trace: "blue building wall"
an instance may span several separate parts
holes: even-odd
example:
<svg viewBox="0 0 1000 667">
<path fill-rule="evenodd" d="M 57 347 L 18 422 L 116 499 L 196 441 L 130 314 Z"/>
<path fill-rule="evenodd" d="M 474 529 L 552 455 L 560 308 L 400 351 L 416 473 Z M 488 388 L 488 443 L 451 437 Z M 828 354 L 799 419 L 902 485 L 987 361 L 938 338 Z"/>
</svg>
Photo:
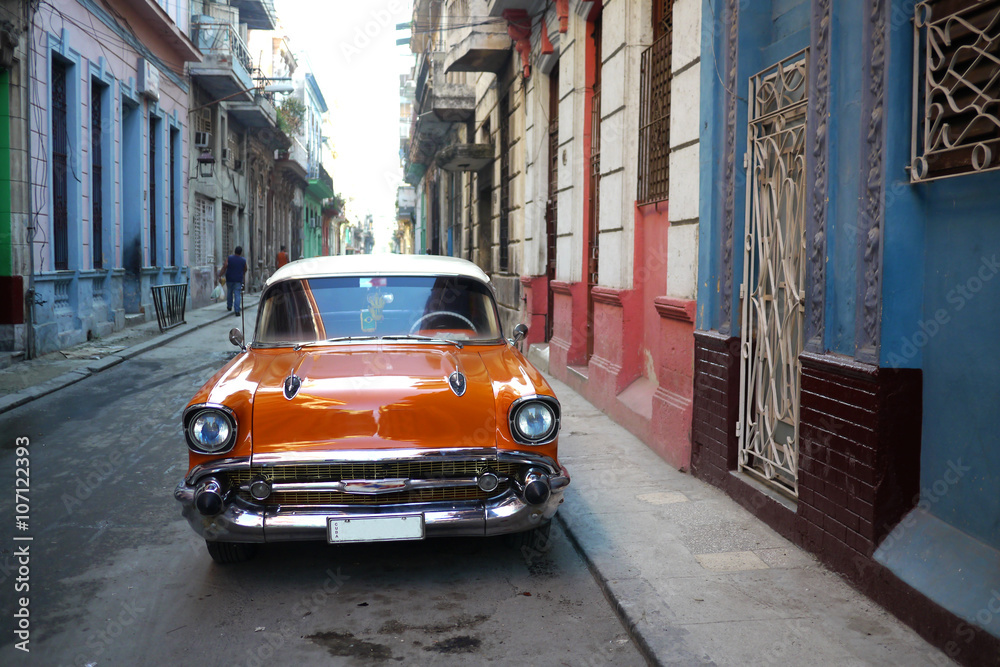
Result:
<svg viewBox="0 0 1000 667">
<path fill-rule="evenodd" d="M 725 55 L 729 38 L 719 3 L 705 0 L 703 4 L 702 60 L 705 64 L 701 69 L 701 110 L 704 128 L 702 134 L 699 225 L 699 279 L 697 325 L 701 330 L 720 329 L 719 301 L 722 297 L 720 245 L 726 193 L 724 188 L 726 111 L 724 101 Z M 736 82 L 736 159 L 734 163 L 733 287 L 731 308 L 730 331 L 738 333 L 740 329 L 739 290 L 743 269 L 742 241 L 745 231 L 746 201 L 746 172 L 740 156 L 747 150 L 748 96 L 750 78 L 765 68 L 808 46 L 810 9 L 809 0 L 773 0 L 769 2 L 741 2 L 738 32 L 738 56 Z"/>
<path fill-rule="evenodd" d="M 918 369 L 904 376 L 920 382 L 922 397 L 913 401 L 912 419 L 920 424 L 920 436 L 897 462 L 920 462 L 919 505 L 894 526 L 887 537 L 877 536 L 875 559 L 937 604 L 1000 638 L 1000 615 L 994 622 L 977 616 L 987 603 L 982 591 L 1000 590 L 1000 366 L 1000 212 L 1000 172 L 955 177 L 918 185 L 910 184 L 913 77 L 913 1 L 887 0 L 885 104 L 881 109 L 885 142 L 880 157 L 884 191 L 881 225 L 881 303 L 878 362 L 883 369 Z M 738 65 L 735 90 L 736 103 L 731 319 L 723 323 L 726 168 L 727 97 L 729 36 L 725 24 L 726 3 L 703 1 L 701 184 L 697 329 L 740 334 L 739 287 L 742 280 L 746 177 L 742 157 L 747 148 L 748 77 L 808 45 L 813 3 L 790 0 L 739 3 Z M 868 109 L 873 107 L 869 68 L 873 62 L 871 2 L 859 0 L 830 2 L 830 60 L 823 350 L 832 365 L 858 355 L 858 301 L 865 285 L 862 222 L 871 164 Z M 897 501 L 910 508 L 912 485 Z M 881 370 L 878 378 L 901 377 Z"/>
<path fill-rule="evenodd" d="M 986 544 L 1000 550 L 1000 376 L 1000 307 L 1000 172 L 962 176 L 911 186 L 905 167 L 909 162 L 912 107 L 912 25 L 907 21 L 891 21 L 887 107 L 887 152 L 881 366 L 922 368 L 923 402 L 921 457 L 921 498 L 927 511 Z M 895 14 L 903 17 L 907 2 L 894 2 Z"/>
<path fill-rule="evenodd" d="M 826 283 L 824 322 L 824 346 L 826 350 L 850 356 L 854 355 L 857 283 L 858 199 L 861 183 L 860 163 L 864 138 L 857 129 L 862 127 L 861 94 L 863 77 L 862 60 L 864 51 L 862 31 L 858 28 L 863 22 L 863 8 L 860 0 L 847 0 L 832 6 L 830 38 L 831 42 L 830 121 L 829 125 L 828 216 L 826 243 Z"/>
</svg>

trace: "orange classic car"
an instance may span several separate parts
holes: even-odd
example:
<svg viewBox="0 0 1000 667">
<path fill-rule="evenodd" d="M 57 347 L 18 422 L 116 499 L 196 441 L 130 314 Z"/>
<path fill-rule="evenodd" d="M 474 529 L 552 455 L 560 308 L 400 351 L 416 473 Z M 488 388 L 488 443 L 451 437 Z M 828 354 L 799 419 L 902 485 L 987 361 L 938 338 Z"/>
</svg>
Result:
<svg viewBox="0 0 1000 667">
<path fill-rule="evenodd" d="M 198 391 L 183 412 L 183 428 L 189 450 L 189 471 L 173 493 L 193 529 L 205 539 L 212 559 L 223 564 L 252 558 L 258 543 L 314 539 L 334 543 L 418 539 L 427 537 L 515 534 L 515 540 L 533 540 L 546 533 L 571 478 L 557 459 L 560 405 L 547 381 L 514 346 L 528 329 L 518 324 L 509 340 L 503 337 L 491 280 L 475 265 L 462 259 L 430 256 L 370 255 L 304 259 L 282 266 L 267 282 L 260 298 L 254 338 L 248 344 L 238 328 L 230 331 L 230 340 L 242 350 Z"/>
</svg>

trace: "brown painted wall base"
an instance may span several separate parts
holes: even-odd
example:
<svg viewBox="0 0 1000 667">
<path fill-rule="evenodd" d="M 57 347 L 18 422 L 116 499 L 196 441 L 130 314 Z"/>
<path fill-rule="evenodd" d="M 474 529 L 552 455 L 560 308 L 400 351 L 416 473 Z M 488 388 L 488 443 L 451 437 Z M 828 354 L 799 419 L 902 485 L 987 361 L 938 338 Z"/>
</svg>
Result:
<svg viewBox="0 0 1000 667">
<path fill-rule="evenodd" d="M 728 495 L 788 539 L 817 555 L 821 561 L 959 662 L 966 664 L 1000 664 L 1000 640 L 946 611 L 872 559 L 876 546 L 918 501 L 921 421 L 921 375 L 919 370 L 878 368 L 835 355 L 801 354 L 802 376 L 800 424 L 799 497 L 794 510 L 769 496 L 735 472 L 737 465 L 739 397 L 739 339 L 699 330 L 695 334 L 695 375 L 692 474 L 723 489 Z"/>
</svg>

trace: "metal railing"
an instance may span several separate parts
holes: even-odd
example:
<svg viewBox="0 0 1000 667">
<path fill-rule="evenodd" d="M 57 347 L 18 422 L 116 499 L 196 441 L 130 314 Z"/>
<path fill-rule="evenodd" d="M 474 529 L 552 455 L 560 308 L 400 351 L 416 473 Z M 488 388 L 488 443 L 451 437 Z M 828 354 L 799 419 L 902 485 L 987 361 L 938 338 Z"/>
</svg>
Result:
<svg viewBox="0 0 1000 667">
<path fill-rule="evenodd" d="M 161 332 L 185 323 L 185 311 L 188 286 L 186 283 L 158 285 L 151 288 L 153 301 L 156 312 L 159 328 Z"/>
<path fill-rule="evenodd" d="M 246 70 L 248 74 L 254 69 L 252 59 L 247 46 L 236 29 L 231 24 L 220 21 L 212 21 L 202 20 L 191 23 L 191 33 L 197 46 L 202 53 L 226 56 L 230 56 L 234 62 L 239 62 Z"/>
</svg>

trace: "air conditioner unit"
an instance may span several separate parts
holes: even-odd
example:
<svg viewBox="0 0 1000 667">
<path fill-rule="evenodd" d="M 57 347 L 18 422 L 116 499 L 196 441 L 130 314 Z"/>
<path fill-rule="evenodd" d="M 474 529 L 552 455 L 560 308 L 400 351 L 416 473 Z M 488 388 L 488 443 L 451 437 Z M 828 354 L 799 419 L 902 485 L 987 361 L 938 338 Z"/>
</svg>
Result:
<svg viewBox="0 0 1000 667">
<path fill-rule="evenodd" d="M 211 132 L 196 131 L 194 135 L 194 143 L 195 147 L 200 148 L 208 148 L 211 143 Z"/>
<path fill-rule="evenodd" d="M 222 161 L 227 164 L 231 162 L 232 156 L 232 151 L 228 148 L 222 148 Z"/>
<path fill-rule="evenodd" d="M 152 100 L 160 100 L 160 72 L 152 63 L 144 58 L 139 58 L 137 65 L 138 80 L 137 83 L 137 93 Z"/>
</svg>

